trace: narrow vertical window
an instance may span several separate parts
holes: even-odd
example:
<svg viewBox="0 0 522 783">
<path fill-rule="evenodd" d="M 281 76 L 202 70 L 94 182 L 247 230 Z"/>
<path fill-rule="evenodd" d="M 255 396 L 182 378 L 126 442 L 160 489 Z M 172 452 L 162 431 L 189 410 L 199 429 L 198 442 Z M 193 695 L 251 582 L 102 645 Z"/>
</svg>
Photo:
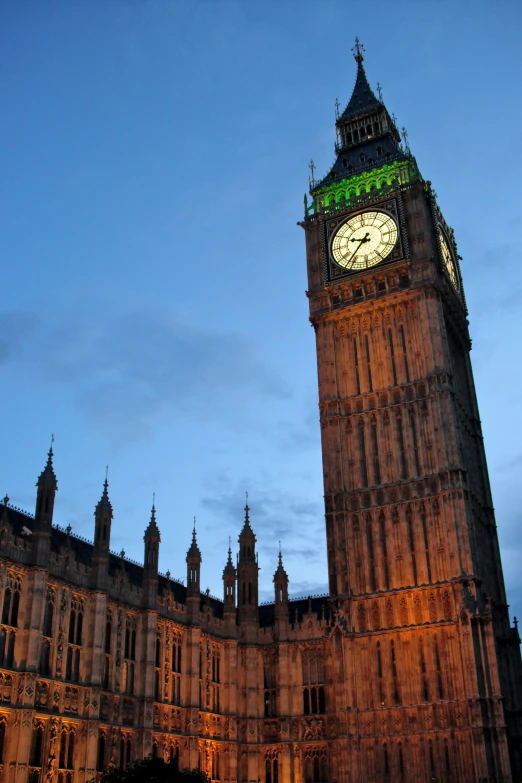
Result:
<svg viewBox="0 0 522 783">
<path fill-rule="evenodd" d="M 388 328 L 388 338 L 389 342 L 391 363 L 393 379 L 393 385 L 397 385 L 397 377 L 396 364 L 393 339 L 392 330 Z"/>
<path fill-rule="evenodd" d="M 417 575 L 415 548 L 414 536 L 412 520 L 412 514 L 410 509 L 408 507 L 406 515 L 408 530 L 409 548 L 410 548 L 412 563 L 412 568 L 414 584 L 417 585 L 418 582 Z"/>
<path fill-rule="evenodd" d="M 380 707 L 385 705 L 385 703 L 383 677 L 382 656 L 380 642 L 377 642 L 376 648 L 377 656 L 377 664 L 378 686 L 378 695 Z"/>
<path fill-rule="evenodd" d="M 423 640 L 421 638 L 419 641 L 419 649 L 420 669 L 421 673 L 422 693 L 422 697 L 425 702 L 429 701 L 428 679 L 427 677 L 426 662 L 424 650 Z"/>
<path fill-rule="evenodd" d="M 366 354 L 367 368 L 368 378 L 369 392 L 373 391 L 373 384 L 372 379 L 371 364 L 370 351 L 368 334 L 365 334 L 365 344 Z"/>
<path fill-rule="evenodd" d="M 387 550 L 386 536 L 385 523 L 385 518 L 384 513 L 380 513 L 379 518 L 380 540 L 383 558 L 384 572 L 385 582 L 386 588 L 389 588 L 389 572 Z"/>
<path fill-rule="evenodd" d="M 423 536 L 425 552 L 426 560 L 428 582 L 432 582 L 431 568 L 429 547 L 428 536 L 426 521 L 426 516 L 423 511 L 421 514 L 421 520 L 423 532 Z"/>
<path fill-rule="evenodd" d="M 441 665 L 440 654 L 437 636 L 434 636 L 434 649 L 436 666 L 437 678 L 437 684 L 438 696 L 439 700 L 444 700 L 444 694 Z"/>
<path fill-rule="evenodd" d="M 363 483 L 363 487 L 367 488 L 369 481 L 368 483 L 368 478 L 366 456 L 366 447 L 365 442 L 364 423 L 362 417 L 359 421 L 359 442 L 361 461 L 361 478 Z"/>
<path fill-rule="evenodd" d="M 405 447 L 404 435 L 402 417 L 400 412 L 396 414 L 397 431 L 401 462 L 401 477 L 403 480 L 408 478 L 408 469 L 406 452 Z"/>
<path fill-rule="evenodd" d="M 377 420 L 373 416 L 371 424 L 371 434 L 373 455 L 374 469 L 374 474 L 375 482 L 378 486 L 381 482 L 380 464 L 379 455 L 378 445 L 377 426 Z"/>
<path fill-rule="evenodd" d="M 357 340 L 354 336 L 353 340 L 354 360 L 355 373 L 356 383 L 356 394 L 361 394 L 360 383 L 359 367 L 358 360 L 358 355 Z"/>
<path fill-rule="evenodd" d="M 393 692 L 393 698 L 396 705 L 400 704 L 400 698 L 398 681 L 396 657 L 395 644 L 393 640 L 391 642 L 391 666 L 392 670 Z"/>
<path fill-rule="evenodd" d="M 375 593 L 376 587 L 375 562 L 374 555 L 373 537 L 372 534 L 371 520 L 369 519 L 367 523 L 366 531 L 367 535 L 367 541 L 369 558 L 370 572 L 370 582 L 371 590 Z"/>
<path fill-rule="evenodd" d="M 410 378 L 408 361 L 407 354 L 404 326 L 401 324 L 399 328 L 399 332 L 400 334 L 403 353 L 404 365 L 406 381 L 410 383 Z"/>
<path fill-rule="evenodd" d="M 421 471 L 419 455 L 418 442 L 415 415 L 412 409 L 410 412 L 410 421 L 412 433 L 414 452 L 415 467 L 416 471 L 416 476 L 421 476 Z"/>
</svg>

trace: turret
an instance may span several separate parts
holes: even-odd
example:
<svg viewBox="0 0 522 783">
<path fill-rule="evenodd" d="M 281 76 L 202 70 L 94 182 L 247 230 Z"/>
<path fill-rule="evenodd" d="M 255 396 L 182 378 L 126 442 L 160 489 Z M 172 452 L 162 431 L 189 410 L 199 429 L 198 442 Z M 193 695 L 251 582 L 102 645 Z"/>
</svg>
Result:
<svg viewBox="0 0 522 783">
<path fill-rule="evenodd" d="M 193 619 L 197 618 L 199 612 L 201 596 L 200 583 L 200 575 L 202 558 L 201 553 L 197 544 L 196 529 L 196 520 L 194 517 L 194 524 L 192 536 L 192 542 L 186 556 L 187 570 L 187 600 L 189 608 L 189 613 Z"/>
<path fill-rule="evenodd" d="M 55 496 L 58 487 L 53 465 L 53 450 L 51 443 L 46 464 L 37 481 L 37 494 L 34 525 L 32 536 L 32 556 L 34 564 L 45 568 L 49 567 L 52 525 Z"/>
<path fill-rule="evenodd" d="M 145 531 L 144 538 L 144 564 L 143 593 L 144 604 L 146 608 L 154 609 L 157 605 L 158 579 L 159 546 L 161 539 L 159 529 L 156 522 L 156 513 L 155 504 L 153 500 L 149 525 Z"/>
<path fill-rule="evenodd" d="M 232 553 L 229 539 L 228 559 L 223 572 L 224 598 L 224 615 L 233 615 L 235 620 L 236 610 L 236 584 L 237 572 L 232 560 Z"/>
<path fill-rule="evenodd" d="M 283 566 L 281 548 L 279 551 L 279 556 L 278 567 L 273 577 L 275 596 L 275 615 L 276 619 L 288 619 L 288 576 Z"/>
<path fill-rule="evenodd" d="M 250 525 L 248 499 L 245 508 L 245 518 L 242 530 L 238 539 L 239 543 L 238 570 L 238 616 L 239 622 L 258 622 L 258 567 L 255 549 L 256 537 Z"/>
<path fill-rule="evenodd" d="M 93 588 L 101 590 L 107 590 L 108 584 L 108 569 L 110 542 L 111 525 L 113 517 L 113 509 L 108 494 L 108 481 L 106 476 L 103 487 L 102 495 L 96 506 L 94 514 L 95 520 L 95 526 L 92 565 L 92 574 L 91 583 Z"/>
</svg>

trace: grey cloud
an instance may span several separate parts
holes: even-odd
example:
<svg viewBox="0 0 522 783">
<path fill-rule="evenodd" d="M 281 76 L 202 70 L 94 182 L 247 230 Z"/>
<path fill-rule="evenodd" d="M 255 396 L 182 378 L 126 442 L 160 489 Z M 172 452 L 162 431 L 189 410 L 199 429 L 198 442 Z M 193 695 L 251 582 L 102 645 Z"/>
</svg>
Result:
<svg viewBox="0 0 522 783">
<path fill-rule="evenodd" d="M 236 483 L 220 481 L 215 491 L 202 498 L 202 505 L 213 513 L 216 524 L 224 530 L 238 531 L 233 537 L 234 544 L 243 523 L 244 487 L 249 486 L 250 523 L 256 535 L 261 571 L 260 593 L 263 600 L 271 599 L 273 592 L 271 582 L 277 563 L 277 555 L 281 541 L 284 562 L 289 578 L 291 594 L 324 592 L 326 569 L 326 545 L 322 502 L 303 502 L 291 492 L 286 492 L 274 487 L 270 476 L 253 479 L 244 479 Z"/>
<path fill-rule="evenodd" d="M 5 363 L 25 362 L 49 383 L 68 385 L 78 404 L 93 421 L 129 436 L 130 428 L 138 437 L 153 418 L 167 408 L 175 408 L 184 413 L 196 412 L 200 418 L 221 417 L 241 407 L 241 398 L 249 400 L 260 398 L 284 399 L 290 396 L 290 389 L 279 376 L 257 358 L 253 345 L 239 334 L 218 332 L 210 326 L 202 328 L 183 323 L 161 312 L 134 312 L 115 316 L 103 314 L 63 314 L 57 319 L 50 316 L 39 319 L 33 314 L 13 313 L 4 315 L 1 323 L 3 340 L 0 344 L 0 360 Z"/>
</svg>

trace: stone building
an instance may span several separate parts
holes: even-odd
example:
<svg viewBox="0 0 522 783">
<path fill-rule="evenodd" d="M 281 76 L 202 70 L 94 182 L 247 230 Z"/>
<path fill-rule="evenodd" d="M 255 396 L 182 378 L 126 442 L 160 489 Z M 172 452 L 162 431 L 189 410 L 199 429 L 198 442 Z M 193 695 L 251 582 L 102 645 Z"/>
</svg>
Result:
<svg viewBox="0 0 522 783">
<path fill-rule="evenodd" d="M 0 769 L 4 782 L 84 783 L 111 764 L 124 768 L 131 760 L 151 753 L 176 760 L 180 766 L 200 766 L 214 781 L 264 783 L 416 783 L 422 781 L 475 783 L 521 781 L 521 668 L 518 631 L 510 625 L 484 451 L 470 362 L 466 306 L 455 239 L 395 122 L 367 82 L 361 48 L 356 43 L 357 78 L 351 100 L 337 119 L 336 161 L 321 181 L 312 179 L 304 217 L 311 321 L 316 333 L 330 596 L 291 601 L 281 555 L 274 576 L 274 603 L 259 606 L 256 538 L 246 505 L 236 568 L 230 551 L 223 573 L 223 601 L 200 592 L 201 556 L 195 533 L 187 555 L 187 585 L 157 573 L 160 538 L 154 507 L 145 533 L 143 566 L 110 552 L 112 510 L 106 481 L 96 510 L 93 544 L 52 525 L 57 482 L 51 452 L 38 480 L 35 517 L 12 507 L 6 498 L 0 510 Z"/>
</svg>

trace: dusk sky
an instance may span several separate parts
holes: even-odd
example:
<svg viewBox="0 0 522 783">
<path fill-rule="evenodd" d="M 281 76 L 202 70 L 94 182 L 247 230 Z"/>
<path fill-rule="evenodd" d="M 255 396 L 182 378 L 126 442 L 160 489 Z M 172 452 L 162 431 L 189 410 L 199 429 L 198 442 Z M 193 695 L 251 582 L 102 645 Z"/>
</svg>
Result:
<svg viewBox="0 0 522 783">
<path fill-rule="evenodd" d="M 114 514 L 110 548 L 140 561 L 154 491 L 161 537 L 160 570 L 182 579 L 195 514 L 203 558 L 201 584 L 220 597 L 229 536 L 235 552 L 247 490 L 259 552 L 261 599 L 270 599 L 280 539 L 292 595 L 326 592 L 327 584 L 314 338 L 308 320 L 302 214 L 311 157 L 321 178 L 334 160 L 334 102 L 348 103 L 357 71 L 351 51 L 356 34 L 365 46 L 365 67 L 372 87 L 380 83 L 387 108 L 408 131 L 410 145 L 424 177 L 432 181 L 444 214 L 458 241 L 473 342 L 472 356 L 511 611 L 522 613 L 522 503 L 520 497 L 522 462 L 521 238 L 522 128 L 522 5 L 518 2 L 399 1 L 271 0 L 2 0 L 0 11 L 2 101 L 0 202 L 2 438 L 0 495 L 7 493 L 15 506 L 34 512 L 35 486 L 54 432 L 55 467 L 59 484 L 54 521 L 90 539 L 107 463 Z"/>
</svg>

